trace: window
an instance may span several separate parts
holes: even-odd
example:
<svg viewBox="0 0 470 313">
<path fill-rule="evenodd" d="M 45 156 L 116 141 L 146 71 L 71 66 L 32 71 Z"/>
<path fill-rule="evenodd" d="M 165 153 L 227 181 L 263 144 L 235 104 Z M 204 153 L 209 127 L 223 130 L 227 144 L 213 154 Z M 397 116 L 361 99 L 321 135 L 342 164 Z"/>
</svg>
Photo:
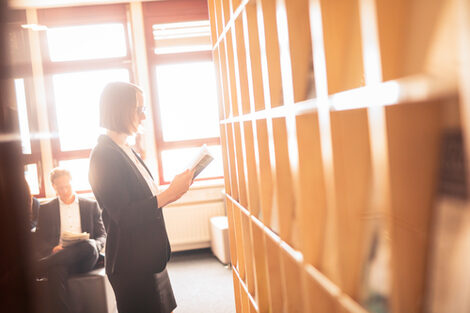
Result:
<svg viewBox="0 0 470 313">
<path fill-rule="evenodd" d="M 33 91 L 32 80 L 32 68 L 30 60 L 28 37 L 27 30 L 23 27 L 26 23 L 26 15 L 24 10 L 14 10 L 9 12 L 9 20 L 6 29 L 9 43 L 8 48 L 8 53 L 9 63 L 11 67 L 7 71 L 12 74 L 11 86 L 14 93 L 13 101 L 16 102 L 18 121 L 18 128 L 20 132 L 25 177 L 29 185 L 32 194 L 36 196 L 43 196 L 45 193 L 43 181 L 40 171 L 41 162 L 40 157 L 39 142 L 37 128 L 37 119 L 34 108 L 32 106 Z"/>
<path fill-rule="evenodd" d="M 210 32 L 206 1 L 199 1 L 176 0 L 144 3 L 144 18 L 153 98 L 152 101 L 154 116 L 160 175 L 160 183 L 165 184 L 172 180 L 175 174 L 181 172 L 192 159 L 201 145 L 206 144 L 213 155 L 215 159 L 201 174 L 197 179 L 209 179 L 223 176 L 223 171 L 218 120 L 218 111 L 215 74 L 211 51 Z"/>
<path fill-rule="evenodd" d="M 99 123 L 99 99 L 104 86 L 111 81 L 132 81 L 132 62 L 130 52 L 130 45 L 127 32 L 126 5 L 104 5 L 89 7 L 75 7 L 38 10 L 39 23 L 47 27 L 47 31 L 43 32 L 42 42 L 43 66 L 46 79 L 46 95 L 50 110 L 48 115 L 52 135 L 52 151 L 54 166 L 63 166 L 72 172 L 72 185 L 77 192 L 86 192 L 91 190 L 88 181 L 88 158 L 100 132 Z"/>
</svg>

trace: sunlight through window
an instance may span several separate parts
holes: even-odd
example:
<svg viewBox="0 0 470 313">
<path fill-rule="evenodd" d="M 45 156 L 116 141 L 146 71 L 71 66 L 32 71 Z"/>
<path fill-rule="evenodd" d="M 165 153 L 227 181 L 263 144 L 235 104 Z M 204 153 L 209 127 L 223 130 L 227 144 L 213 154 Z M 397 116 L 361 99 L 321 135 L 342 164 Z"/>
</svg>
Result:
<svg viewBox="0 0 470 313">
<path fill-rule="evenodd" d="M 61 150 L 65 151 L 87 149 L 93 148 L 96 143 L 96 138 L 100 132 L 99 123 L 99 101 L 101 93 L 106 84 L 113 81 L 129 81 L 129 72 L 125 69 L 113 69 L 109 70 L 105 70 L 73 73 L 59 74 L 53 76 L 53 83 L 60 143 Z"/>
<path fill-rule="evenodd" d="M 216 86 L 214 68 L 212 62 L 195 62 L 191 63 L 160 65 L 156 67 L 157 79 L 157 92 L 161 111 L 163 139 L 166 141 L 173 141 L 215 137 L 219 136 L 217 100 Z"/>
<path fill-rule="evenodd" d="M 29 164 L 25 166 L 24 175 L 26 180 L 28 184 L 32 195 L 36 195 L 40 193 L 39 181 L 37 165 L 35 164 Z"/>
<path fill-rule="evenodd" d="M 25 154 L 31 154 L 31 147 L 28 117 L 25 88 L 23 79 L 14 79 L 15 87 L 17 105 L 19 124 L 21 140 L 22 148 L 22 152 Z"/>
<path fill-rule="evenodd" d="M 61 61 L 82 60 L 106 58 L 122 57 L 127 55 L 125 38 L 125 30 L 123 24 L 114 23 L 112 24 L 107 24 L 60 27 L 48 29 L 47 36 L 49 52 L 51 61 L 56 62 Z"/>
<path fill-rule="evenodd" d="M 72 179 L 71 183 L 74 191 L 83 190 L 92 190 L 88 180 L 89 163 L 89 159 L 74 159 L 72 160 L 65 160 L 59 162 L 59 166 L 69 170 L 71 173 Z"/>
<path fill-rule="evenodd" d="M 200 149 L 200 147 L 195 147 L 193 148 L 189 148 L 175 149 L 162 151 L 162 157 L 164 180 L 167 181 L 171 181 L 175 175 L 184 171 L 196 155 Z M 208 146 L 209 153 L 215 158 L 201 173 L 197 178 L 219 177 L 223 177 L 223 169 L 221 148 L 218 144 L 217 146 Z"/>
</svg>

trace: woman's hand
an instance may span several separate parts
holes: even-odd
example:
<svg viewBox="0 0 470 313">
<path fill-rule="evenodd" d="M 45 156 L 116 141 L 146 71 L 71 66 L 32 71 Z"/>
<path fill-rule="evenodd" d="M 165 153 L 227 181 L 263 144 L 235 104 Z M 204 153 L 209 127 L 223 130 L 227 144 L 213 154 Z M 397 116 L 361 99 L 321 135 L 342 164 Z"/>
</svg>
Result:
<svg viewBox="0 0 470 313">
<path fill-rule="evenodd" d="M 158 207 L 162 207 L 179 199 L 182 195 L 186 193 L 193 182 L 194 170 L 189 170 L 189 169 L 185 171 L 175 176 L 175 177 L 168 188 L 159 194 L 157 195 Z"/>
</svg>

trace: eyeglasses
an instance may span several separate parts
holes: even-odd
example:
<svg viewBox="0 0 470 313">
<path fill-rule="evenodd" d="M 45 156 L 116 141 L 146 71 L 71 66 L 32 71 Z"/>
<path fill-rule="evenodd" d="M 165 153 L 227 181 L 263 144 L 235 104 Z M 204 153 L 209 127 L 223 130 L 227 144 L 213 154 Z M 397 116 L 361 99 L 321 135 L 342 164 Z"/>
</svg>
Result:
<svg viewBox="0 0 470 313">
<path fill-rule="evenodd" d="M 145 106 L 138 106 L 136 107 L 136 111 L 139 115 L 140 114 L 146 113 L 147 109 L 147 107 Z"/>
</svg>

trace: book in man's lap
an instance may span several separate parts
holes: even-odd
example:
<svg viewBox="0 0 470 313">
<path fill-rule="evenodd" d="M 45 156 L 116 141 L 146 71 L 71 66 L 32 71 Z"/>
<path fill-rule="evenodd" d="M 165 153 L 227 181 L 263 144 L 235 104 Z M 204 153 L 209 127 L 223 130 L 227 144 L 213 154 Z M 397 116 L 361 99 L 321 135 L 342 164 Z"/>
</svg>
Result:
<svg viewBox="0 0 470 313">
<path fill-rule="evenodd" d="M 76 233 L 68 231 L 65 231 L 62 235 L 61 239 L 62 241 L 62 245 L 64 248 L 85 240 L 89 240 L 89 233 L 84 232 L 82 233 Z"/>
</svg>

